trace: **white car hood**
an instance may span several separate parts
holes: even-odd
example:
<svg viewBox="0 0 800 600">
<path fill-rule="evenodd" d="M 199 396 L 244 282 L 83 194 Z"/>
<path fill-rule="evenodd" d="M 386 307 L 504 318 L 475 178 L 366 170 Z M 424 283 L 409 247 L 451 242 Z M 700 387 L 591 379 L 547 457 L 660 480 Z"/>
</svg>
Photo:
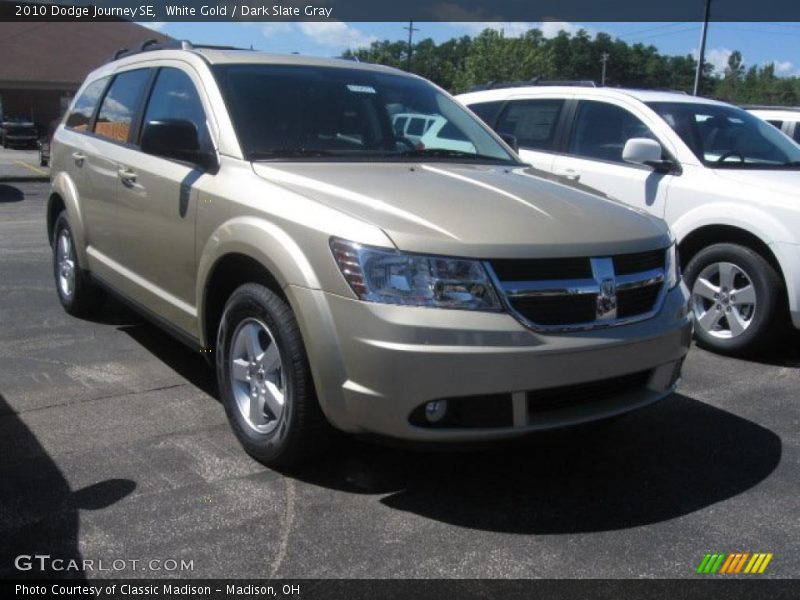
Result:
<svg viewBox="0 0 800 600">
<path fill-rule="evenodd" d="M 800 194 L 800 170 L 796 169 L 789 170 L 767 169 L 761 170 L 715 169 L 715 174 L 721 178 L 737 185 L 743 185 L 755 187 L 760 190 L 790 196 L 797 198 Z"/>
</svg>

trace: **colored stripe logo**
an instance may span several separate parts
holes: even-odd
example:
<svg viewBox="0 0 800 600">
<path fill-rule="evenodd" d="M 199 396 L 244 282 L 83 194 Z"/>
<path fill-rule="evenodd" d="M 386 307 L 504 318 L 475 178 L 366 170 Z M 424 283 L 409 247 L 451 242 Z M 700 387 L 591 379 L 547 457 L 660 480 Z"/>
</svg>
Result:
<svg viewBox="0 0 800 600">
<path fill-rule="evenodd" d="M 695 571 L 699 574 L 762 574 L 766 569 L 773 556 L 773 553 L 706 553 Z"/>
</svg>

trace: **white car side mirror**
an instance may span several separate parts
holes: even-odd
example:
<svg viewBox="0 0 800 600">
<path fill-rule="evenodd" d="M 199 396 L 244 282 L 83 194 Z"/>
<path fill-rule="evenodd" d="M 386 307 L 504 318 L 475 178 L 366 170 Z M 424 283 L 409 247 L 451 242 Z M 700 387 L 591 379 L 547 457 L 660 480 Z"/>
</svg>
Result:
<svg viewBox="0 0 800 600">
<path fill-rule="evenodd" d="M 622 159 L 627 162 L 637 164 L 644 164 L 661 163 L 662 150 L 661 145 L 654 140 L 647 138 L 632 138 L 627 140 L 622 153 Z"/>
</svg>

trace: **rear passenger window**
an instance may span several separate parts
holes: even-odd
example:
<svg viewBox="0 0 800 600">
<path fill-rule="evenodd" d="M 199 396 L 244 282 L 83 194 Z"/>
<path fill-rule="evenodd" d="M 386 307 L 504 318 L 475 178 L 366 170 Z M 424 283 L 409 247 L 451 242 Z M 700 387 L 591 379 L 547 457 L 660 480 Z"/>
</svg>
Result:
<svg viewBox="0 0 800 600">
<path fill-rule="evenodd" d="M 438 133 L 437 137 L 448 140 L 469 142 L 470 141 L 462 131 L 451 122 L 447 122 Z"/>
<path fill-rule="evenodd" d="M 408 119 L 405 117 L 400 117 L 395 120 L 394 125 L 394 131 L 396 135 L 402 135 L 407 121 Z"/>
<path fill-rule="evenodd" d="M 658 141 L 647 125 L 627 110 L 612 104 L 596 101 L 580 101 L 570 143 L 569 153 L 576 156 L 622 163 L 622 153 L 625 143 L 632 138 L 647 138 Z"/>
<path fill-rule="evenodd" d="M 65 123 L 66 127 L 78 131 L 87 131 L 98 102 L 108 82 L 108 78 L 106 77 L 89 84 L 83 92 L 77 98 L 70 113 L 69 114 Z"/>
<path fill-rule="evenodd" d="M 503 101 L 496 101 L 492 102 L 487 102 L 472 104 L 467 107 L 472 111 L 488 125 L 494 127 L 497 116 L 504 103 Z"/>
<path fill-rule="evenodd" d="M 204 108 L 194 84 L 186 73 L 176 68 L 162 68 L 159 72 L 145 112 L 144 123 L 151 121 L 169 119 L 176 119 L 187 120 L 193 123 L 196 127 L 201 148 L 209 148 L 210 141 Z"/>
<path fill-rule="evenodd" d="M 121 73 L 116 76 L 101 105 L 94 131 L 98 135 L 117 142 L 127 142 L 129 138 L 132 120 L 142 98 L 144 90 L 150 74 L 149 69 L 139 69 Z"/>
<path fill-rule="evenodd" d="M 516 100 L 510 101 L 497 122 L 496 129 L 499 133 L 514 135 L 520 147 L 524 148 L 542 150 L 550 150 L 554 148 L 556 127 L 564 102 L 563 100 L 551 99 L 543 99 L 539 100 Z"/>
<path fill-rule="evenodd" d="M 408 126 L 406 133 L 410 135 L 420 136 L 424 134 L 425 126 L 425 121 L 420 118 L 412 118 Z"/>
</svg>

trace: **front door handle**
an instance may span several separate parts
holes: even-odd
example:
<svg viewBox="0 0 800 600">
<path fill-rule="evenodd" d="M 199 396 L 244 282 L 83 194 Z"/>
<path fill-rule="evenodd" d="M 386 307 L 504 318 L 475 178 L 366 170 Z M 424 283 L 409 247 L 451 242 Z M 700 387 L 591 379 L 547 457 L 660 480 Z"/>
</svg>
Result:
<svg viewBox="0 0 800 600">
<path fill-rule="evenodd" d="M 581 176 L 578 172 L 573 169 L 565 169 L 564 171 L 556 173 L 556 174 L 566 178 L 567 179 L 575 182 L 579 181 Z"/>
<path fill-rule="evenodd" d="M 136 172 L 131 169 L 123 167 L 118 170 L 118 176 L 122 183 L 127 186 L 131 186 L 136 183 L 137 176 Z"/>
<path fill-rule="evenodd" d="M 78 166 L 82 166 L 83 162 L 85 161 L 86 155 L 80 152 L 77 151 L 72 153 L 72 157 L 74 160 L 76 165 Z"/>
</svg>

